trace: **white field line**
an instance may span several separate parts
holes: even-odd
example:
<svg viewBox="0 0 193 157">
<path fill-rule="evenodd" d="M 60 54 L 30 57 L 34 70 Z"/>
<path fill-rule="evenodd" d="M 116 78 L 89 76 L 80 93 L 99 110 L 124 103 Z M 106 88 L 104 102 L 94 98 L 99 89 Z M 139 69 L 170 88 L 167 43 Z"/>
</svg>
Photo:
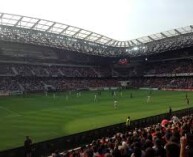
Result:
<svg viewBox="0 0 193 157">
<path fill-rule="evenodd" d="M 0 105 L 0 109 L 1 109 L 10 113 L 14 114 L 18 116 L 20 116 L 22 115 L 16 112 L 1 106 Z"/>
</svg>

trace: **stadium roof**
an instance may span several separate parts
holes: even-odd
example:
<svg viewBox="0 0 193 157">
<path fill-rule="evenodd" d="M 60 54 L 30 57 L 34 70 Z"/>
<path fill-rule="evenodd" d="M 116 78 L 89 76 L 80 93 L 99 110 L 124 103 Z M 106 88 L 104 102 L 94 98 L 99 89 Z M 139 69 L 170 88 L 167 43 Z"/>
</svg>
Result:
<svg viewBox="0 0 193 157">
<path fill-rule="evenodd" d="M 171 30 L 151 35 L 131 40 L 127 41 L 119 41 L 105 36 L 97 33 L 69 25 L 42 19 L 23 16 L 11 14 L 4 13 L 0 13 L 0 29 L 1 39 L 6 40 L 5 35 L 9 36 L 9 39 L 13 39 L 13 35 L 15 35 L 15 40 L 20 39 L 26 37 L 31 38 L 30 41 L 35 40 L 41 45 L 42 39 L 38 41 L 38 38 L 44 36 L 44 45 L 49 43 L 52 48 L 52 44 L 56 44 L 53 47 L 56 47 L 60 48 L 64 47 L 68 48 L 72 50 L 85 51 L 85 53 L 91 53 L 95 51 L 98 52 L 92 54 L 99 55 L 109 55 L 113 56 L 120 55 L 138 55 L 148 51 L 147 49 L 147 45 L 154 42 L 169 38 L 176 37 L 193 33 L 193 25 L 181 28 Z M 25 37 L 23 31 L 30 30 L 30 32 L 26 32 Z M 14 33 L 11 38 L 10 31 L 11 32 Z M 81 46 L 87 46 L 86 49 Z M 101 46 L 102 50 L 99 50 Z M 9 30 L 10 32 L 5 32 Z M 62 42 L 65 40 L 65 43 Z"/>
</svg>

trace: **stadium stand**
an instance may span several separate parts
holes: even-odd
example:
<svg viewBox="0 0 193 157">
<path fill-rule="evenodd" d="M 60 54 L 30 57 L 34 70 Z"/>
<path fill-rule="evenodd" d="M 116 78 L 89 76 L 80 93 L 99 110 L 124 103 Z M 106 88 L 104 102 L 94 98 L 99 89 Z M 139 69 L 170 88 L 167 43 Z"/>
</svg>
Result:
<svg viewBox="0 0 193 157">
<path fill-rule="evenodd" d="M 92 67 L 68 67 L 60 65 L 61 66 L 55 65 L 50 65 L 44 66 L 46 65 L 12 64 L 0 64 L 1 68 L 1 74 L 2 80 L 1 89 L 9 91 L 19 90 L 23 92 L 36 92 L 45 91 L 45 85 L 49 85 L 53 86 L 53 89 L 61 91 L 73 89 L 73 90 L 78 89 L 87 89 L 90 87 L 109 87 L 113 86 L 115 87 L 119 86 L 119 83 L 112 79 L 112 81 L 110 80 L 93 80 L 93 78 L 100 78 L 104 78 L 109 77 L 109 69 L 104 69 Z M 15 83 L 19 85 L 17 88 L 10 88 L 10 81 L 13 82 L 17 82 Z M 67 78 L 80 78 L 80 80 L 74 79 L 67 80 L 69 79 Z M 13 76 L 8 79 L 4 77 L 8 77 L 9 76 Z M 87 78 L 92 78 L 91 81 Z"/>
<path fill-rule="evenodd" d="M 170 74 L 187 73 L 192 73 L 193 71 L 193 63 L 191 59 L 187 59 L 185 60 L 181 60 L 177 61 L 179 60 L 170 61 L 160 62 L 156 63 L 156 64 L 149 65 L 148 69 L 150 70 L 147 70 L 146 75 L 150 75 L 163 74 Z M 153 65 L 153 69 L 152 66 L 152 65 Z"/>
<path fill-rule="evenodd" d="M 91 144 L 78 148 L 70 150 L 60 153 L 57 151 L 50 156 L 55 157 L 80 157 L 84 156 L 89 157 L 189 157 L 193 156 L 193 144 L 192 140 L 193 138 L 192 134 L 192 129 L 193 115 L 189 115 L 179 118 L 174 115 L 170 120 L 163 119 L 161 122 L 153 125 L 142 128 L 134 128 L 129 130 L 125 132 L 120 132 L 116 133 L 113 137 L 104 137 L 98 140 L 94 140 Z"/>
<path fill-rule="evenodd" d="M 193 73 L 192 60 L 173 60 L 171 61 L 164 62 L 158 63 L 149 63 L 145 68 L 143 72 L 144 77 L 140 77 L 136 78 L 137 74 L 136 70 L 133 70 L 133 68 L 126 68 L 122 69 L 114 68 L 91 67 L 93 66 L 84 67 L 60 65 L 40 65 L 42 64 L 36 65 L 29 64 L 1 63 L 0 66 L 1 66 L 0 75 L 2 78 L 2 81 L 7 82 L 13 81 L 20 85 L 20 88 L 11 88 L 5 85 L 10 83 L 5 83 L 2 89 L 7 90 L 15 90 L 15 89 L 24 91 L 44 91 L 44 85 L 48 84 L 52 85 L 54 89 L 66 90 L 70 88 L 64 88 L 64 86 L 62 82 L 66 82 L 68 78 L 78 78 L 82 79 L 77 83 L 73 79 L 64 84 L 70 83 L 72 85 L 70 89 L 75 89 L 76 85 L 83 89 L 91 87 L 103 87 L 118 86 L 118 82 L 121 79 L 116 79 L 117 83 L 115 83 L 115 79 L 112 78 L 115 76 L 115 72 L 112 71 L 116 71 L 116 77 L 130 76 L 130 86 L 135 88 L 138 87 L 146 87 L 163 89 L 164 88 L 170 88 L 178 89 L 176 88 L 193 89 L 192 77 Z M 111 77 L 113 82 L 114 79 L 114 83 L 111 83 L 111 80 L 105 81 L 99 79 L 94 81 L 91 79 L 97 78 L 101 78 L 103 79 Z M 9 77 L 9 81 L 3 78 L 5 77 Z M 37 88 L 32 90 L 30 90 L 30 87 Z M 23 79 L 17 79 L 17 77 L 23 77 Z M 136 79 L 132 79 L 133 76 Z M 64 85 L 67 87 L 68 85 Z"/>
</svg>

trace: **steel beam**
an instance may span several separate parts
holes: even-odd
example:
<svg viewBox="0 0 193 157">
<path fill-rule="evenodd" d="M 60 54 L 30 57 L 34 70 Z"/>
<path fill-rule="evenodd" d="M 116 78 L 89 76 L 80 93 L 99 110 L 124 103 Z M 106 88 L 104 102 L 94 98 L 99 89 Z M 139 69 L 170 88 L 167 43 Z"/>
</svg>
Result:
<svg viewBox="0 0 193 157">
<path fill-rule="evenodd" d="M 38 24 L 41 20 L 39 18 L 35 24 L 34 22 L 34 24 L 31 28 L 31 29 L 35 28 L 36 24 L 37 26 Z"/>
<path fill-rule="evenodd" d="M 168 36 L 163 33 L 159 33 L 164 37 L 167 38 Z"/>
<path fill-rule="evenodd" d="M 56 23 L 54 21 L 53 24 L 46 30 L 45 31 L 45 32 L 49 32 L 53 27 Z"/>
<path fill-rule="evenodd" d="M 15 24 L 14 27 L 15 27 L 20 23 L 23 18 L 22 16 Z"/>
<path fill-rule="evenodd" d="M 180 32 L 176 29 L 173 30 L 179 35 L 181 35 L 181 32 Z"/>
<path fill-rule="evenodd" d="M 59 33 L 60 35 L 64 33 L 70 26 L 68 26 Z"/>
</svg>

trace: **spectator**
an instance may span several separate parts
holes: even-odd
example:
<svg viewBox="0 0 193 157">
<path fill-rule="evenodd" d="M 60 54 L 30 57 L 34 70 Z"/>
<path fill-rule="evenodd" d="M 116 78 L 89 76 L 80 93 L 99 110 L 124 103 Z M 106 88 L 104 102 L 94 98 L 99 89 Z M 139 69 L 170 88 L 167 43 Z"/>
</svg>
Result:
<svg viewBox="0 0 193 157">
<path fill-rule="evenodd" d="M 31 157 L 32 155 L 32 140 L 28 137 L 30 136 L 26 136 L 26 140 L 24 141 L 25 155 L 27 157 Z"/>
<path fill-rule="evenodd" d="M 84 157 L 93 157 L 93 151 L 90 149 L 88 149 L 84 151 Z"/>
<path fill-rule="evenodd" d="M 167 144 L 166 147 L 166 157 L 179 157 L 180 153 L 180 147 L 175 143 L 171 142 Z"/>
</svg>

